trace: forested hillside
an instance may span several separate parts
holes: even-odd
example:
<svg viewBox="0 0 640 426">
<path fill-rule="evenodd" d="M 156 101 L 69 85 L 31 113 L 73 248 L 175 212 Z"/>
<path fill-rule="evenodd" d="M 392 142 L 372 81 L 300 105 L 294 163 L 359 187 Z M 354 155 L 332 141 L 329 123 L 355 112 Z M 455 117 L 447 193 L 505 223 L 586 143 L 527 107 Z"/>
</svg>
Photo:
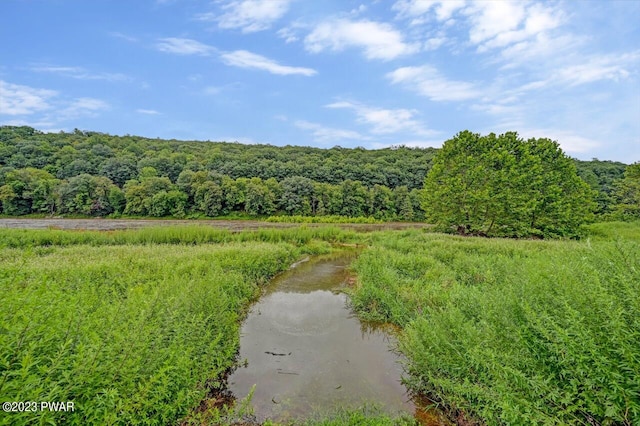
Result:
<svg viewBox="0 0 640 426">
<path fill-rule="evenodd" d="M 139 216 L 213 217 L 238 213 L 254 216 L 277 214 L 371 216 L 381 219 L 420 220 L 424 219 L 420 192 L 437 150 L 401 147 L 376 150 L 335 148 L 327 149 L 294 146 L 246 145 L 237 143 L 164 140 L 130 136 L 114 136 L 96 132 L 44 133 L 29 127 L 1 126 L 0 131 L 0 198 L 3 215 L 22 215 L 36 213 L 104 216 L 112 214 Z M 576 161 L 579 174 L 598 193 L 599 213 L 611 211 L 615 182 L 623 177 L 626 166 L 620 162 L 594 161 Z"/>
</svg>

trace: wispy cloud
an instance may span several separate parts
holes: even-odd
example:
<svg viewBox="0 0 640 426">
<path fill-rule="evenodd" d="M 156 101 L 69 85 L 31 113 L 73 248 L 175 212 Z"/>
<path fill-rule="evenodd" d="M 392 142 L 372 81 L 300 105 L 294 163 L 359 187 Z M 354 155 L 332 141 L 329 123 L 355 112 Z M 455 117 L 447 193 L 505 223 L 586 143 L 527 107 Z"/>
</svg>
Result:
<svg viewBox="0 0 640 426">
<path fill-rule="evenodd" d="M 367 20 L 360 20 L 356 21 L 341 18 L 326 20 L 320 23 L 306 36 L 304 41 L 306 49 L 310 52 L 317 53 L 327 50 L 338 52 L 350 48 L 358 48 L 363 49 L 365 58 L 370 59 L 389 60 L 416 52 L 420 49 L 418 45 L 405 42 L 403 35 L 389 24 Z"/>
<path fill-rule="evenodd" d="M 156 45 L 157 49 L 163 52 L 184 55 L 194 55 L 209 56 L 217 51 L 214 47 L 207 45 L 192 39 L 182 38 L 175 38 L 172 37 L 160 39 Z"/>
<path fill-rule="evenodd" d="M 557 70 L 551 78 L 562 84 L 566 84 L 570 86 L 575 86 L 603 80 L 619 81 L 629 78 L 632 72 L 638 69 L 640 61 L 640 51 L 620 54 L 612 54 L 588 57 L 584 62 L 568 66 Z"/>
<path fill-rule="evenodd" d="M 422 0 L 399 0 L 392 6 L 392 10 L 397 11 L 399 18 L 410 18 L 414 20 L 412 24 L 423 23 L 419 18 L 431 10 L 433 10 L 438 21 L 445 21 L 451 18 L 452 14 L 457 10 L 465 6 L 467 1 L 463 0 L 450 0 L 446 1 Z"/>
<path fill-rule="evenodd" d="M 387 78 L 394 84 L 401 84 L 434 101 L 463 101 L 480 97 L 483 93 L 476 85 L 470 82 L 451 80 L 442 75 L 437 69 L 429 65 L 413 67 L 401 67 L 387 74 Z"/>
<path fill-rule="evenodd" d="M 355 131 L 350 130 L 327 127 L 317 123 L 314 123 L 303 120 L 298 120 L 293 124 L 297 127 L 303 130 L 310 131 L 316 142 L 325 143 L 330 143 L 348 140 L 368 140 L 369 138 Z"/>
<path fill-rule="evenodd" d="M 84 117 L 94 117 L 103 111 L 109 109 L 109 105 L 100 99 L 85 97 L 70 99 L 63 97 L 58 91 L 37 88 L 0 81 L 0 116 L 13 116 L 22 118 L 2 122 L 7 123 L 18 122 L 39 127 L 54 127 L 64 122 Z"/>
<path fill-rule="evenodd" d="M 209 56 L 214 53 L 219 54 L 220 59 L 227 65 L 241 68 L 263 70 L 278 75 L 297 75 L 312 76 L 318 73 L 315 69 L 283 65 L 274 60 L 261 55 L 244 50 L 238 50 L 230 52 L 221 52 L 216 48 L 191 39 L 175 38 L 162 38 L 156 45 L 157 49 L 163 52 L 184 55 L 194 55 Z"/>
<path fill-rule="evenodd" d="M 139 42 L 138 38 L 119 32 L 115 31 L 109 33 L 109 36 L 123 40 L 133 43 Z"/>
<path fill-rule="evenodd" d="M 280 64 L 273 60 L 257 54 L 243 50 L 238 50 L 233 52 L 225 53 L 221 55 L 222 60 L 228 65 L 244 68 L 264 70 L 276 75 L 290 75 L 297 74 L 307 76 L 313 76 L 318 72 L 310 68 L 286 66 Z"/>
<path fill-rule="evenodd" d="M 525 63 L 531 59 L 562 54 L 564 47 L 574 46 L 578 41 L 577 37 L 557 30 L 568 21 L 567 15 L 558 2 L 539 2 L 515 0 L 486 1 L 480 0 L 398 0 L 391 8 L 397 12 L 398 19 L 409 19 L 411 25 L 422 25 L 431 30 L 438 27 L 442 33 L 433 40 L 426 40 L 424 46 L 426 50 L 433 49 L 435 44 L 439 47 L 440 39 L 454 39 L 459 36 L 460 28 L 466 29 L 468 37 L 464 41 L 458 40 L 457 46 L 464 48 L 468 46 L 474 47 L 477 53 L 487 54 L 505 63 L 507 67 Z"/>
<path fill-rule="evenodd" d="M 161 113 L 155 110 L 151 109 L 136 109 L 136 112 L 140 114 L 149 115 L 160 115 Z"/>
<path fill-rule="evenodd" d="M 67 77 L 82 80 L 101 80 L 114 82 L 119 81 L 126 81 L 131 79 L 123 73 L 119 73 L 91 72 L 82 67 L 57 66 L 49 65 L 35 65 L 28 69 L 35 72 L 56 74 Z"/>
<path fill-rule="evenodd" d="M 52 116 L 55 117 L 55 121 L 66 121 L 76 119 L 82 117 L 95 117 L 102 111 L 109 109 L 109 104 L 99 99 L 86 97 L 74 99 L 65 106 L 61 106 L 57 112 Z"/>
<path fill-rule="evenodd" d="M 520 136 L 526 139 L 531 138 L 548 138 L 557 141 L 563 150 L 570 154 L 580 154 L 591 151 L 596 148 L 602 145 L 600 141 L 587 137 L 579 135 L 572 131 L 552 129 L 550 128 L 537 129 L 533 128 L 524 128 L 519 130 Z"/>
<path fill-rule="evenodd" d="M 359 123 L 366 124 L 372 126 L 371 133 L 376 134 L 390 134 L 402 132 L 410 132 L 419 135 L 430 135 L 434 133 L 426 128 L 415 117 L 418 111 L 406 109 L 387 109 L 367 106 L 359 103 L 345 101 L 341 101 L 325 105 L 329 108 L 340 108 L 353 110 L 357 115 Z"/>
<path fill-rule="evenodd" d="M 286 43 L 290 43 L 294 42 L 298 40 L 298 36 L 296 32 L 293 28 L 289 27 L 285 27 L 278 30 L 277 34 L 280 38 L 284 39 Z"/>
<path fill-rule="evenodd" d="M 34 88 L 27 86 L 19 85 L 0 80 L 0 115 L 29 115 L 41 111 L 52 109 L 51 100 L 58 95 L 58 92 L 51 90 Z"/>
<path fill-rule="evenodd" d="M 201 14 L 196 16 L 196 19 L 202 21 L 217 22 L 220 29 L 239 29 L 244 33 L 251 33 L 261 31 L 268 29 L 288 11 L 291 0 L 243 0 L 241 1 L 229 1 L 220 8 L 224 13 L 218 14 L 211 12 Z"/>
</svg>

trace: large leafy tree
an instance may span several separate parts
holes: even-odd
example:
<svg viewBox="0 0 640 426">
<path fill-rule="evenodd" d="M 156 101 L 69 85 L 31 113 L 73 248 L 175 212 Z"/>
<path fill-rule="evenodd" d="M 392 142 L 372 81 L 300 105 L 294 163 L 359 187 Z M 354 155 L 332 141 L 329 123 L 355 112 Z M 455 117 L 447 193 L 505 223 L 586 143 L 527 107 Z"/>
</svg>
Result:
<svg viewBox="0 0 640 426">
<path fill-rule="evenodd" d="M 422 205 L 428 218 L 444 229 L 462 234 L 517 237 L 525 236 L 572 237 L 579 235 L 579 226 L 589 219 L 594 207 L 592 189 L 577 175 L 574 162 L 562 152 L 557 143 L 548 139 L 536 139 L 522 140 L 514 131 L 497 136 L 493 134 L 483 136 L 465 130 L 445 143 L 435 159 L 431 170 L 425 180 Z"/>
<path fill-rule="evenodd" d="M 245 204 L 245 211 L 249 214 L 253 216 L 269 214 L 273 213 L 275 210 L 275 202 L 276 200 L 275 195 L 263 181 L 259 178 L 252 178 L 247 185 L 246 189 Z"/>
<path fill-rule="evenodd" d="M 116 211 L 120 208 L 118 200 L 122 200 L 122 191 L 107 178 L 100 176 L 100 177 L 87 174 L 83 174 L 73 177 L 59 186 L 57 191 L 59 196 L 59 212 L 89 215 L 107 215 Z"/>
<path fill-rule="evenodd" d="M 22 215 L 32 213 L 52 213 L 55 208 L 55 188 L 61 182 L 46 171 L 29 167 L 7 172 L 5 176 L 5 184 L 0 189 L 0 202 L 2 202 L 3 212 L 12 215 Z"/>
<path fill-rule="evenodd" d="M 312 213 L 311 204 L 315 189 L 314 186 L 314 182 L 310 179 L 298 176 L 285 178 L 281 183 L 282 190 L 280 203 L 283 209 L 290 214 L 307 215 Z"/>
</svg>

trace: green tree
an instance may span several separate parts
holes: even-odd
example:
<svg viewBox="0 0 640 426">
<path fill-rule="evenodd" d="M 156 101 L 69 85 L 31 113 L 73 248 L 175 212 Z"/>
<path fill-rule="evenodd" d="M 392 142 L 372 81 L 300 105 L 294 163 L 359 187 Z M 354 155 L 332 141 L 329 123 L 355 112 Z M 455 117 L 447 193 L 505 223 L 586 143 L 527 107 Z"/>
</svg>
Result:
<svg viewBox="0 0 640 426">
<path fill-rule="evenodd" d="M 428 219 L 433 221 L 445 230 L 462 234 L 515 237 L 519 236 L 572 237 L 579 235 L 579 226 L 589 219 L 595 207 L 592 198 L 594 193 L 583 180 L 578 177 L 574 162 L 562 152 L 557 143 L 547 139 L 530 139 L 524 142 L 514 131 L 498 136 L 491 134 L 484 136 L 465 131 L 445 142 L 434 161 L 433 166 L 425 180 L 422 205 Z"/>
<path fill-rule="evenodd" d="M 383 219 L 392 218 L 395 214 L 395 206 L 393 200 L 393 192 L 388 187 L 381 185 L 375 185 L 370 191 L 370 202 L 371 204 L 370 209 L 371 215 L 378 219 Z"/>
<path fill-rule="evenodd" d="M 187 199 L 187 195 L 183 192 L 178 190 L 162 190 L 152 195 L 148 207 L 148 214 L 155 217 L 163 217 L 167 216 L 184 217 Z"/>
<path fill-rule="evenodd" d="M 174 186 L 167 177 L 155 177 L 154 176 L 141 178 L 141 181 L 133 180 L 128 181 L 124 186 L 124 190 L 126 202 L 124 213 L 134 215 L 151 215 L 151 209 L 153 201 L 153 196 L 161 192 L 167 193 L 173 190 Z M 164 210 L 156 206 L 153 214 L 162 216 L 167 214 L 159 214 L 169 210 Z M 161 196 L 155 201 L 158 206 L 162 201 L 166 199 L 166 196 Z M 152 168 L 148 168 L 150 172 L 155 170 Z M 145 175 L 144 170 L 140 173 Z"/>
<path fill-rule="evenodd" d="M 368 192 L 361 182 L 348 179 L 341 183 L 340 187 L 341 199 L 341 203 L 340 214 L 344 216 L 355 217 L 364 216 L 368 214 Z"/>
<path fill-rule="evenodd" d="M 281 182 L 282 190 L 280 205 L 288 214 L 295 215 L 308 215 L 312 213 L 311 202 L 315 190 L 313 181 L 307 178 L 299 176 L 293 176 L 285 179 Z"/>
<path fill-rule="evenodd" d="M 234 211 L 244 211 L 246 190 L 246 179 L 242 178 L 235 180 L 227 176 L 223 176 L 221 186 L 223 193 L 223 205 L 222 214 L 228 214 Z"/>
<path fill-rule="evenodd" d="M 275 210 L 275 195 L 263 181 L 259 178 L 252 178 L 246 186 L 245 205 L 245 211 L 249 214 L 254 216 L 261 215 L 267 215 L 273 213 Z"/>
<path fill-rule="evenodd" d="M 87 174 L 82 174 L 71 178 L 59 186 L 57 191 L 59 196 L 59 205 L 58 209 L 60 213 L 67 213 L 89 215 L 107 215 L 115 211 L 117 206 L 112 205 L 112 200 L 120 205 L 115 191 L 117 188 L 108 178 L 100 176 L 94 176 Z"/>
<path fill-rule="evenodd" d="M 312 214 L 317 215 L 325 215 L 340 214 L 342 199 L 342 195 L 339 186 L 326 183 L 322 183 L 314 182 L 314 192 L 312 198 Z"/>
<path fill-rule="evenodd" d="M 108 178 L 121 189 L 127 181 L 135 178 L 137 174 L 137 168 L 134 160 L 130 158 L 110 158 L 103 162 L 100 168 L 100 174 Z"/>
<path fill-rule="evenodd" d="M 12 215 L 23 215 L 33 213 L 53 213 L 55 210 L 56 199 L 55 190 L 60 181 L 46 171 L 28 167 L 10 171 L 5 174 L 5 184 L 0 189 L 0 200 L 2 203 L 4 213 Z"/>
<path fill-rule="evenodd" d="M 615 207 L 614 217 L 623 220 L 636 220 L 640 219 L 640 161 L 626 167 L 624 178 L 615 184 L 615 198 L 616 202 Z"/>
<path fill-rule="evenodd" d="M 414 214 L 412 202 L 409 190 L 406 186 L 401 186 L 396 188 L 393 192 L 394 203 L 396 210 L 396 215 L 399 219 L 408 221 L 413 220 Z"/>
<path fill-rule="evenodd" d="M 218 216 L 221 212 L 223 207 L 224 196 L 222 188 L 216 183 L 212 181 L 206 181 L 197 187 L 194 197 L 195 209 L 210 217 Z"/>
</svg>

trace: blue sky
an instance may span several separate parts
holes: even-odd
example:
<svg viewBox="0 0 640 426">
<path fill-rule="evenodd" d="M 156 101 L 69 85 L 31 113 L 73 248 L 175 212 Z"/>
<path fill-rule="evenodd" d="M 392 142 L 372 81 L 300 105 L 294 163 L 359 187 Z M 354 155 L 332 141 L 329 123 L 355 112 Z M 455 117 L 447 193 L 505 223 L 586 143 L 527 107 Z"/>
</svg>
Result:
<svg viewBox="0 0 640 426">
<path fill-rule="evenodd" d="M 45 131 L 93 130 L 112 134 L 196 140 L 221 140 L 271 144 L 378 148 L 395 145 L 437 146 L 464 128 L 481 133 L 515 130 L 525 137 L 548 137 L 558 141 L 569 155 L 582 159 L 596 158 L 631 163 L 640 158 L 640 1 L 448 1 L 250 0 L 201 1 L 197 0 L 0 0 L 0 124 L 29 125 Z"/>
</svg>

